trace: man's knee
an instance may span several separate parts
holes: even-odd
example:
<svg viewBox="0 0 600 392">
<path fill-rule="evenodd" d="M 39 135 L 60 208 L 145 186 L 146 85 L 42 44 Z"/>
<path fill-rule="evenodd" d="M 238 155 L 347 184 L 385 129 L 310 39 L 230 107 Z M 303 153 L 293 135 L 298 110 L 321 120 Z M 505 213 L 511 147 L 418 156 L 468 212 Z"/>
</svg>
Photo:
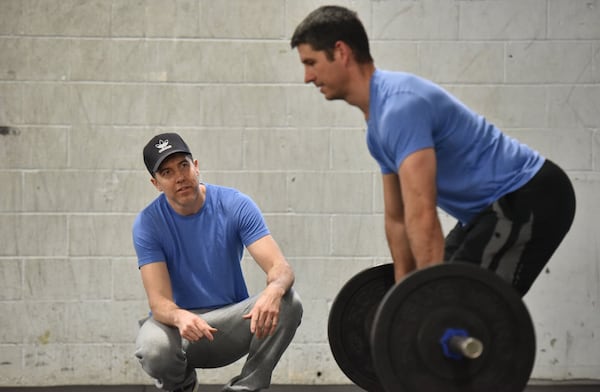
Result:
<svg viewBox="0 0 600 392">
<path fill-rule="evenodd" d="M 296 327 L 300 324 L 303 313 L 303 308 L 300 296 L 291 288 L 282 299 L 282 306 L 280 320 L 281 323 L 294 327 Z"/>
<path fill-rule="evenodd" d="M 136 342 L 136 350 L 135 355 L 140 361 L 144 368 L 152 371 L 160 373 L 162 368 L 169 365 L 178 355 L 183 358 L 184 354 L 181 348 L 181 341 L 177 331 L 169 331 L 169 327 L 163 326 L 159 326 L 158 323 L 152 320 L 148 320 L 140 330 Z"/>
</svg>

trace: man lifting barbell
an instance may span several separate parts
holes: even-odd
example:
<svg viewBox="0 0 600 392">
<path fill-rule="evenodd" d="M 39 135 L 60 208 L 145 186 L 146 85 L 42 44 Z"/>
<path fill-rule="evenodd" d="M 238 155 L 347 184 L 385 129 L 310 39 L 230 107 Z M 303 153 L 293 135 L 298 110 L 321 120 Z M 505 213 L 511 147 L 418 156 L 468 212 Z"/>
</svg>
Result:
<svg viewBox="0 0 600 392">
<path fill-rule="evenodd" d="M 396 282 L 415 269 L 445 261 L 460 260 L 478 264 L 503 276 L 523 297 L 571 227 L 575 209 L 575 196 L 570 180 L 560 168 L 529 147 L 508 136 L 439 86 L 412 74 L 377 69 L 371 56 L 366 32 L 355 12 L 339 6 L 323 6 L 310 13 L 297 27 L 291 39 L 291 47 L 297 49 L 305 71 L 304 81 L 316 85 L 329 101 L 341 99 L 362 110 L 367 123 L 367 143 L 371 154 L 379 164 L 383 175 L 385 230 L 395 269 Z M 456 227 L 444 239 L 437 211 L 437 206 L 458 220 Z"/>
<path fill-rule="evenodd" d="M 531 148 L 510 137 L 438 85 L 410 73 L 385 71 L 375 67 L 365 29 L 355 12 L 339 6 L 323 6 L 310 13 L 297 27 L 291 39 L 291 47 L 296 48 L 304 68 L 304 81 L 315 85 L 328 100 L 343 100 L 363 111 L 367 125 L 367 146 L 382 171 L 385 231 L 393 262 L 393 269 L 382 266 L 392 277 L 369 271 L 359 275 L 338 295 L 330 316 L 330 345 L 351 345 L 357 356 L 372 354 L 379 375 L 393 372 L 391 368 L 380 370 L 392 362 L 407 362 L 380 354 L 393 339 L 386 326 L 398 324 L 384 313 L 401 314 L 400 308 L 411 304 L 411 295 L 403 293 L 410 281 L 418 281 L 417 297 L 427 301 L 413 303 L 413 313 L 432 311 L 417 321 L 413 337 L 430 335 L 442 340 L 442 348 L 435 353 L 445 352 L 466 360 L 470 357 L 450 343 L 474 330 L 485 336 L 475 337 L 475 347 L 484 350 L 469 363 L 467 374 L 484 361 L 486 356 L 507 357 L 495 348 L 499 341 L 523 346 L 527 356 L 524 375 L 531 370 L 535 344 L 531 320 L 520 298 L 526 294 L 570 228 L 575 214 L 575 196 L 571 182 L 563 170 Z M 355 360 L 342 355 L 335 358 L 348 376 L 367 390 L 381 390 L 379 383 L 357 382 L 362 376 L 343 363 Z M 444 239 L 437 211 L 438 207 L 457 219 L 457 224 Z M 491 333 L 491 324 L 501 323 L 505 326 L 526 331 L 517 338 L 506 339 L 506 334 Z M 354 341 L 332 342 L 332 328 L 338 328 L 343 320 L 349 335 L 356 334 Z M 494 320 L 485 317 L 486 306 L 513 309 L 498 313 Z M 415 346 L 421 359 L 429 353 L 425 348 L 432 344 L 429 338 Z M 401 390 L 394 382 L 383 380 L 387 390 Z M 436 291 L 431 288 L 436 277 L 446 282 Z M 455 293 L 448 298 L 458 298 L 455 303 L 445 303 L 447 292 Z M 334 339 L 354 339 L 336 332 Z M 465 296 L 469 305 L 466 310 L 459 304 Z M 448 320 L 440 315 L 448 313 L 459 315 Z M 508 291 L 496 282 L 501 279 L 507 283 Z M 463 286 L 481 289 L 461 291 Z M 373 306 L 373 301 L 383 301 L 378 308 Z M 456 328 L 454 324 L 470 325 L 466 328 Z M 466 268 L 467 263 L 484 268 Z M 470 390 L 462 384 L 455 390 Z M 491 378 L 505 373 L 495 372 Z"/>
</svg>

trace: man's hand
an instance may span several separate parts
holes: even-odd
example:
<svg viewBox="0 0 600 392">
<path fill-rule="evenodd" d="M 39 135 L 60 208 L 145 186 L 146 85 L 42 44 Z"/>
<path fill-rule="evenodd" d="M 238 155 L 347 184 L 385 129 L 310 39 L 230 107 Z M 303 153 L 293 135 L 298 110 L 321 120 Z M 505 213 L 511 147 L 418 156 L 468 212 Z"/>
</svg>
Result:
<svg viewBox="0 0 600 392">
<path fill-rule="evenodd" d="M 242 316 L 244 319 L 251 319 L 251 323 L 250 327 L 251 333 L 255 334 L 259 339 L 268 336 L 273 335 L 278 324 L 281 298 L 285 292 L 282 288 L 275 285 L 268 285 L 257 300 L 254 306 L 250 312 Z"/>
<path fill-rule="evenodd" d="M 181 336 L 191 342 L 206 338 L 210 341 L 214 341 L 213 333 L 217 332 L 217 329 L 211 326 L 203 319 L 194 313 L 181 309 L 178 313 L 176 322 L 175 324 L 179 330 Z"/>
</svg>

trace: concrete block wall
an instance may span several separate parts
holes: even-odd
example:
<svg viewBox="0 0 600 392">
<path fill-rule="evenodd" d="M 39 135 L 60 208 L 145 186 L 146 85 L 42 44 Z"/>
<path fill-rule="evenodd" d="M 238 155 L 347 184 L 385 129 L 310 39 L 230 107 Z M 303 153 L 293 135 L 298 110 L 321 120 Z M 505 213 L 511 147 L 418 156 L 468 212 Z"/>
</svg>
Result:
<svg viewBox="0 0 600 392">
<path fill-rule="evenodd" d="M 180 131 L 196 153 L 204 181 L 236 187 L 252 196 L 262 208 L 273 234 L 297 272 L 297 287 L 306 305 L 302 327 L 272 377 L 275 383 L 310 384 L 349 383 L 330 355 L 326 334 L 328 309 L 340 286 L 359 270 L 390 260 L 383 233 L 380 175 L 364 144 L 364 123 L 358 110 L 340 102 L 326 102 L 316 89 L 302 84 L 303 69 L 288 42 L 294 28 L 309 11 L 326 2 L 319 0 L 0 0 L 0 335 L 0 386 L 31 386 L 85 384 L 151 384 L 132 355 L 138 320 L 148 311 L 129 232 L 135 216 L 156 194 L 142 163 L 141 150 L 148 138 L 159 131 Z M 511 134 L 529 144 L 565 168 L 574 182 L 578 200 L 577 216 L 571 232 L 525 300 L 536 323 L 538 349 L 533 378 L 548 380 L 600 379 L 599 247 L 600 130 L 600 1 L 544 0 L 418 0 L 404 1 L 346 0 L 337 2 L 357 10 L 368 30 L 377 67 L 414 72 L 436 81 Z M 236 373 L 240 362 L 223 369 L 199 371 L 203 383 L 223 383 Z M 243 262 L 253 293 L 264 285 L 264 276 L 247 257 Z M 442 214 L 445 230 L 453 223 Z"/>
</svg>

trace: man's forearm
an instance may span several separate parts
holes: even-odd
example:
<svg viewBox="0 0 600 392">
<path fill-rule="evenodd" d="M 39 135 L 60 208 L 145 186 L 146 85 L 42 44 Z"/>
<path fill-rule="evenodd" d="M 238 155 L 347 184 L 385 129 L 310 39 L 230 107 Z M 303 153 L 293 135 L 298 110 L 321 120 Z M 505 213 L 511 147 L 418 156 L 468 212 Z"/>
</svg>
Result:
<svg viewBox="0 0 600 392">
<path fill-rule="evenodd" d="M 282 289 L 282 295 L 286 293 L 292 286 L 294 282 L 295 278 L 293 271 L 287 262 L 276 265 L 272 268 L 267 275 L 267 286 L 277 287 Z"/>
<path fill-rule="evenodd" d="M 402 221 L 393 220 L 388 218 L 385 223 L 386 236 L 388 244 L 394 264 L 395 278 L 396 282 L 400 281 L 405 275 L 411 272 L 416 268 L 416 264 L 410 246 L 404 224 Z"/>
<path fill-rule="evenodd" d="M 164 324 L 172 326 L 177 326 L 179 318 L 179 314 L 186 310 L 180 308 L 172 301 L 166 299 L 162 299 L 152 302 L 150 306 L 152 313 L 154 319 Z"/>
<path fill-rule="evenodd" d="M 437 211 L 433 212 L 429 212 L 422 216 L 409 218 L 407 226 L 407 236 L 410 246 L 417 268 L 423 268 L 427 266 L 439 263 L 443 261 L 444 249 L 444 239 L 443 234 L 437 213 Z"/>
</svg>

